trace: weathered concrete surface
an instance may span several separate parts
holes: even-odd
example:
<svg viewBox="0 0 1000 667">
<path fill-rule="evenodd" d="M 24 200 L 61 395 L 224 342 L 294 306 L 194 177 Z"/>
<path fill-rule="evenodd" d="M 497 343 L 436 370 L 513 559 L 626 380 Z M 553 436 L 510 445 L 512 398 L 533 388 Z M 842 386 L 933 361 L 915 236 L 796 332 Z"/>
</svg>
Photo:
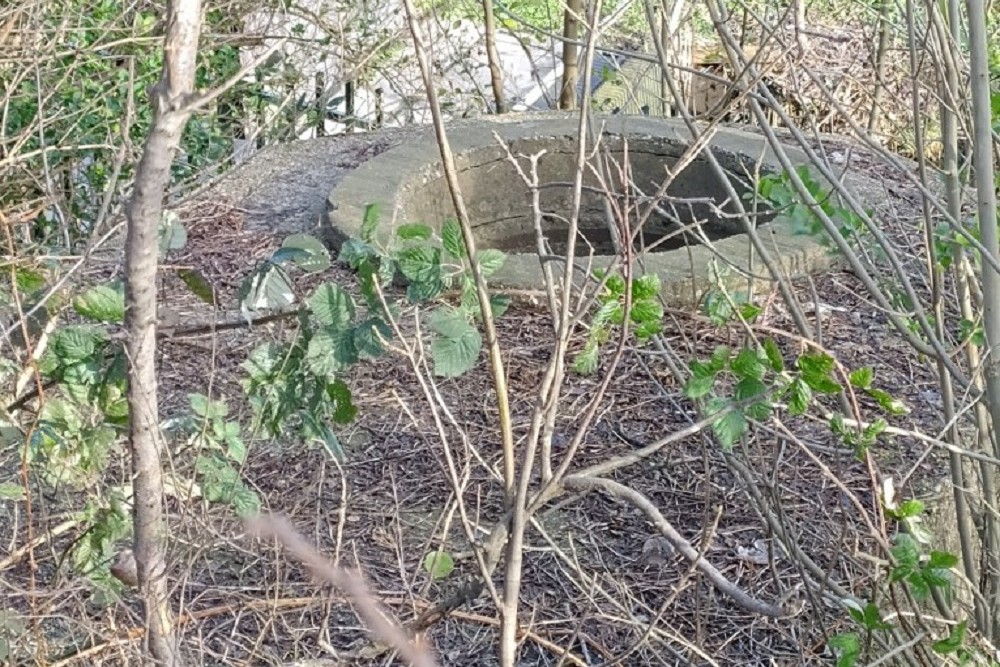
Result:
<svg viewBox="0 0 1000 667">
<path fill-rule="evenodd" d="M 504 247 L 504 235 L 495 228 L 504 224 L 512 236 L 521 237 L 530 229 L 530 210 L 526 210 L 527 188 L 518 186 L 515 169 L 505 158 L 495 136 L 512 146 L 514 154 L 535 152 L 542 147 L 570 156 L 575 149 L 576 117 L 564 114 L 531 114 L 455 124 L 449 128 L 449 138 L 474 224 L 482 245 Z M 382 234 L 391 235 L 393 226 L 409 222 L 422 222 L 435 226 L 454 214 L 442 174 L 437 144 L 432 129 L 411 140 L 401 143 L 344 176 L 329 194 L 326 236 L 333 245 L 358 234 L 366 205 L 380 203 L 383 213 Z M 748 237 L 742 234 L 717 240 L 709 246 L 697 245 L 647 255 L 637 270 L 657 273 L 662 279 L 665 297 L 677 304 L 695 302 L 713 284 L 709 266 L 730 264 L 734 281 L 741 275 L 752 275 L 758 284 L 771 282 L 759 259 L 752 255 Z M 680 120 L 614 116 L 600 119 L 606 139 L 625 138 L 645 165 L 635 169 L 646 177 L 661 180 L 666 173 L 656 162 L 669 163 L 682 154 L 690 136 Z M 762 227 L 759 232 L 774 259 L 791 275 L 825 269 L 831 259 L 812 238 L 793 235 L 785 224 L 773 223 Z M 714 136 L 711 147 L 724 166 L 738 176 L 760 170 L 779 170 L 777 162 L 763 137 L 724 127 Z M 513 254 L 491 281 L 499 286 L 537 290 L 542 283 L 538 258 L 535 253 Z M 669 194 L 679 197 L 712 197 L 722 205 L 721 189 L 704 160 L 694 161 L 691 175 L 678 178 Z M 540 181 L 564 181 L 572 175 L 561 168 L 547 174 L 545 157 L 540 164 Z M 793 148 L 787 149 L 792 162 L 805 163 L 805 155 Z M 605 267 L 612 258 L 599 255 L 593 258 L 593 268 Z M 645 193 L 653 194 L 657 182 L 649 182 Z M 546 208 L 564 214 L 569 209 Z"/>
</svg>

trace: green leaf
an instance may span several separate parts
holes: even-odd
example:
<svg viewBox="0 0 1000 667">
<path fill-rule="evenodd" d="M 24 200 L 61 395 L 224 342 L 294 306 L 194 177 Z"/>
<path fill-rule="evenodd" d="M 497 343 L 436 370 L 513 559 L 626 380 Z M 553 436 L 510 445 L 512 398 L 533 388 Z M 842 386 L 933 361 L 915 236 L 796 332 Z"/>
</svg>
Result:
<svg viewBox="0 0 1000 667">
<path fill-rule="evenodd" d="M 427 553 L 423 561 L 423 566 L 425 571 L 430 575 L 432 579 L 439 580 L 448 577 L 454 569 L 454 561 L 452 556 L 447 552 L 443 551 Z"/>
<path fill-rule="evenodd" d="M 714 379 L 718 372 L 718 369 L 713 366 L 710 362 L 705 362 L 695 359 L 688 364 L 694 378 L 710 378 Z"/>
<path fill-rule="evenodd" d="M 363 262 L 367 260 L 372 260 L 378 257 L 378 252 L 369 244 L 356 239 L 349 239 L 342 244 L 340 252 L 338 256 L 338 261 L 347 265 L 353 270 L 358 270 Z"/>
<path fill-rule="evenodd" d="M 654 299 L 659 295 L 661 288 L 661 282 L 658 274 L 652 273 L 643 275 L 636 279 L 632 283 L 632 297 L 634 301 L 638 301 Z"/>
<path fill-rule="evenodd" d="M 178 271 L 177 275 L 193 294 L 206 303 L 210 305 L 217 305 L 216 295 L 216 291 L 210 281 L 199 271 L 190 269 L 182 269 Z"/>
<path fill-rule="evenodd" d="M 967 630 L 967 621 L 962 621 L 952 628 L 947 638 L 935 642 L 932 647 L 935 652 L 943 655 L 954 653 L 960 650 L 964 644 Z"/>
<path fill-rule="evenodd" d="M 355 305 L 351 295 L 334 283 L 324 283 L 316 288 L 312 295 L 307 300 L 307 304 L 312 314 L 322 325 L 336 329 L 342 329 L 350 325 L 355 315 Z"/>
<path fill-rule="evenodd" d="M 816 354 L 803 354 L 797 361 L 797 365 L 802 374 L 803 380 L 816 392 L 831 394 L 839 392 L 841 388 L 839 384 L 832 379 L 831 375 L 834 368 L 834 359 L 828 355 L 820 353 Z"/>
<path fill-rule="evenodd" d="M 26 497 L 24 489 L 22 485 L 14 482 L 4 482 L 0 484 L 0 499 L 5 500 L 13 501 L 17 502 L 25 499 Z"/>
<path fill-rule="evenodd" d="M 256 493 L 242 485 L 234 492 L 232 500 L 232 505 L 238 517 L 245 520 L 254 517 L 260 513 L 261 505 L 259 497 Z"/>
<path fill-rule="evenodd" d="M 308 273 L 313 273 L 323 271 L 330 267 L 331 261 L 329 252 L 325 245 L 318 239 L 308 234 L 297 234 L 287 237 L 283 242 L 281 248 L 301 251 L 290 258 L 299 268 Z M 278 262 L 276 253 L 272 260 Z"/>
<path fill-rule="evenodd" d="M 739 381 L 734 388 L 734 398 L 738 401 L 743 401 L 761 396 L 767 393 L 769 387 L 760 380 L 750 377 L 748 377 Z"/>
<path fill-rule="evenodd" d="M 399 269 L 408 280 L 416 282 L 430 282 L 435 280 L 440 281 L 441 277 L 440 258 L 440 249 L 427 246 L 416 246 L 401 250 L 397 258 Z"/>
<path fill-rule="evenodd" d="M 732 371 L 738 378 L 759 380 L 763 378 L 766 370 L 758 354 L 757 350 L 750 347 L 743 347 L 732 361 L 730 367 Z"/>
<path fill-rule="evenodd" d="M 510 306 L 511 300 L 510 296 L 499 294 L 491 294 L 489 298 L 491 313 L 494 319 L 498 319 L 504 315 Z"/>
<path fill-rule="evenodd" d="M 483 277 L 489 277 L 502 267 L 506 259 L 506 255 L 502 251 L 495 249 L 485 249 L 477 253 L 477 260 L 479 264 Z"/>
<path fill-rule="evenodd" d="M 956 555 L 948 552 L 936 551 L 931 551 L 928 561 L 927 567 L 935 569 L 950 569 L 958 565 L 959 560 Z"/>
<path fill-rule="evenodd" d="M 684 389 L 684 396 L 690 399 L 698 399 L 708 395 L 711 391 L 714 384 L 715 376 L 713 375 L 702 376 L 700 377 L 696 375 L 689 380 Z"/>
<path fill-rule="evenodd" d="M 614 299 L 616 297 L 624 296 L 626 283 L 623 277 L 616 274 L 609 277 L 605 284 L 605 289 L 609 292 L 610 298 Z"/>
<path fill-rule="evenodd" d="M 851 385 L 856 388 L 865 389 L 869 388 L 874 378 L 874 370 L 870 367 L 863 367 L 852 372 L 849 376 L 849 380 Z"/>
<path fill-rule="evenodd" d="M 351 423 L 357 415 L 357 408 L 353 402 L 353 396 L 347 384 L 338 379 L 332 382 L 326 384 L 326 391 L 328 398 L 334 403 L 334 408 L 332 416 L 334 422 L 342 425 Z"/>
<path fill-rule="evenodd" d="M 784 365 L 783 356 L 780 349 L 775 341 L 771 338 L 763 339 L 763 348 L 771 370 L 777 373 L 781 373 L 784 369 Z"/>
<path fill-rule="evenodd" d="M 861 644 L 859 636 L 855 633 L 843 633 L 832 636 L 828 641 L 828 645 L 837 657 L 836 663 L 836 667 L 853 667 L 856 663 L 861 651 Z"/>
<path fill-rule="evenodd" d="M 731 450 L 734 444 L 741 438 L 748 428 L 748 423 L 744 415 L 738 410 L 733 409 L 723 413 L 720 417 L 713 421 L 712 426 L 713 431 L 725 450 Z"/>
<path fill-rule="evenodd" d="M 238 464 L 242 465 L 246 459 L 247 452 L 245 444 L 242 440 L 243 439 L 231 437 L 227 439 L 227 446 L 228 444 L 226 455 L 232 460 Z M 234 424 L 234 422 L 230 422 L 230 424 Z"/>
<path fill-rule="evenodd" d="M 352 364 L 357 362 L 357 353 L 354 347 L 352 330 L 328 327 L 314 333 L 308 344 L 305 358 L 305 362 L 310 371 L 318 377 L 332 377 L 337 373 L 348 368 Z"/>
<path fill-rule="evenodd" d="M 407 299 L 412 303 L 420 303 L 430 301 L 439 295 L 445 289 L 439 275 L 425 281 L 412 281 L 407 286 Z"/>
<path fill-rule="evenodd" d="M 339 463 L 343 464 L 346 460 L 346 453 L 336 434 L 329 427 L 324 424 L 317 424 L 313 437 L 319 441 L 333 458 Z"/>
<path fill-rule="evenodd" d="M 432 312 L 429 319 L 428 326 L 436 335 L 433 340 L 431 348 L 435 374 L 444 377 L 456 377 L 462 375 L 473 367 L 478 359 L 482 343 L 479 331 L 471 325 L 460 311 L 446 306 Z"/>
<path fill-rule="evenodd" d="M 925 507 L 924 503 L 916 499 L 909 499 L 899 504 L 901 505 L 892 513 L 895 518 L 899 519 L 903 519 L 916 517 L 923 513 Z"/>
<path fill-rule="evenodd" d="M 755 321 L 758 316 L 762 313 L 762 308 L 754 304 L 746 303 L 740 306 L 739 311 L 740 317 L 746 322 L 751 323 Z"/>
<path fill-rule="evenodd" d="M 787 389 L 789 412 L 792 416 L 799 416 L 805 414 L 808 409 L 812 396 L 812 391 L 808 385 L 800 378 L 795 378 L 791 383 Z"/>
<path fill-rule="evenodd" d="M 432 229 L 427 225 L 419 223 L 407 223 L 399 226 L 396 231 L 397 238 L 401 240 L 426 240 L 431 238 L 432 234 Z"/>
<path fill-rule="evenodd" d="M 442 226 L 441 233 L 442 244 L 446 252 L 454 258 L 459 259 L 465 257 L 465 249 L 461 227 L 457 220 L 449 217 Z"/>
<path fill-rule="evenodd" d="M 731 354 L 731 349 L 725 345 L 718 345 L 713 351 L 710 361 L 712 368 L 717 372 L 723 370 L 729 361 Z"/>
<path fill-rule="evenodd" d="M 87 325 L 72 325 L 58 331 L 55 336 L 52 347 L 53 353 L 61 364 L 67 366 L 73 363 L 87 359 L 94 355 L 97 349 L 103 347 L 107 339 L 103 331 L 97 328 Z"/>
<path fill-rule="evenodd" d="M 119 323 L 124 321 L 125 309 L 124 289 L 122 283 L 111 283 L 111 284 L 94 287 L 77 297 L 73 302 L 74 310 L 83 317 L 100 322 L 106 322 Z"/>
<path fill-rule="evenodd" d="M 898 533 L 894 539 L 895 543 L 891 549 L 891 552 L 897 563 L 897 565 L 892 574 L 892 580 L 897 581 L 909 575 L 912 570 L 917 567 L 919 558 L 919 547 L 913 537 L 905 533 Z"/>
<path fill-rule="evenodd" d="M 271 262 L 264 262 L 253 271 L 243 282 L 240 292 L 240 303 L 242 311 L 275 310 L 290 306 L 295 300 L 295 295 L 287 274 L 282 267 Z"/>
<path fill-rule="evenodd" d="M 587 375 L 596 371 L 598 364 L 598 346 L 597 342 L 593 340 L 589 340 L 583 351 L 577 355 L 574 361 L 574 370 L 581 375 Z"/>
<path fill-rule="evenodd" d="M 286 356 L 284 350 L 274 343 L 266 343 L 255 348 L 246 361 L 241 366 L 247 373 L 251 380 L 261 384 L 268 383 L 279 373 Z"/>
<path fill-rule="evenodd" d="M 884 410 L 890 414 L 896 416 L 900 416 L 908 414 L 910 410 L 907 405 L 900 400 L 894 398 L 888 393 L 882 390 L 873 388 L 868 388 L 867 392 L 880 406 Z"/>
<path fill-rule="evenodd" d="M 24 267 L 16 267 L 14 281 L 18 291 L 24 295 L 29 296 L 42 290 L 46 285 L 46 276 L 42 273 L 33 269 Z"/>
<path fill-rule="evenodd" d="M 379 223 L 380 213 L 380 209 L 378 203 L 373 203 L 366 206 L 360 232 L 361 240 L 369 244 L 373 239 L 375 231 Z"/>
<path fill-rule="evenodd" d="M 373 317 L 362 322 L 353 329 L 354 343 L 359 358 L 376 358 L 384 354 L 384 348 L 381 339 L 391 340 L 393 336 L 392 328 L 381 318 Z"/>
<path fill-rule="evenodd" d="M 663 316 L 663 310 L 662 306 L 658 301 L 650 300 L 641 300 L 633 303 L 630 315 L 632 322 L 639 324 L 650 323 L 658 326 Z"/>
</svg>

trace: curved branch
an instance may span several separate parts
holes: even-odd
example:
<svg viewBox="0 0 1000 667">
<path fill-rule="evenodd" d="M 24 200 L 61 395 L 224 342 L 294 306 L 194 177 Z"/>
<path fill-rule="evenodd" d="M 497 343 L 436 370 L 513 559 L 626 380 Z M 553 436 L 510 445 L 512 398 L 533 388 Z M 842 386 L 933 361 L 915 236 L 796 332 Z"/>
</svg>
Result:
<svg viewBox="0 0 1000 667">
<path fill-rule="evenodd" d="M 729 597 L 741 607 L 750 612 L 774 618 L 788 617 L 790 613 L 779 606 L 756 599 L 741 589 L 701 556 L 695 548 L 675 530 L 656 506 L 642 494 L 637 491 L 617 482 L 603 478 L 572 475 L 563 479 L 563 486 L 569 489 L 581 491 L 600 490 L 610 495 L 627 501 L 642 511 L 646 516 L 672 544 L 676 550 L 691 562 L 707 577 L 718 590 Z"/>
</svg>

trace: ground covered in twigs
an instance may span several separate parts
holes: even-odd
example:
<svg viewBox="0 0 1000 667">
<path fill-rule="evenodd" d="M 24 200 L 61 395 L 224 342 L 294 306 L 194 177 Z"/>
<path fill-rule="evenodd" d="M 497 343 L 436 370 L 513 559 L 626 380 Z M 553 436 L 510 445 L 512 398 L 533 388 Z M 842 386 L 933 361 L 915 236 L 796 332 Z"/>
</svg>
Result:
<svg viewBox="0 0 1000 667">
<path fill-rule="evenodd" d="M 803 569 L 783 552 L 747 499 L 747 479 L 736 474 L 716 441 L 703 432 L 672 445 L 656 456 L 611 475 L 651 499 L 676 529 L 731 581 L 757 599 L 782 604 L 795 614 L 779 621 L 749 614 L 713 587 L 684 557 L 659 551 L 655 530 L 636 508 L 596 492 L 564 496 L 543 510 L 528 535 L 523 588 L 522 665 L 798 665 L 823 663 L 825 639 L 845 622 L 842 609 L 810 592 Z M 428 402 L 407 359 L 393 355 L 360 365 L 349 376 L 360 416 L 340 433 L 348 454 L 341 465 L 323 448 L 287 441 L 254 442 L 242 474 L 269 512 L 281 513 L 334 563 L 360 570 L 383 607 L 406 626 L 477 576 Z M 172 584 L 188 665 L 384 665 L 391 654 L 374 644 L 343 594 L 317 582 L 275 543 L 251 538 L 229 508 L 207 505 L 178 492 L 170 498 Z M 858 554 L 873 551 L 872 537 L 861 516 L 874 502 L 872 476 L 893 476 L 905 491 L 923 493 L 928 471 L 940 457 L 916 441 L 898 437 L 877 448 L 871 469 L 854 458 L 818 418 L 799 418 L 759 429 L 734 455 L 753 475 L 755 492 L 771 498 L 794 542 L 838 584 L 851 591 L 863 591 L 873 567 Z M 193 326 L 234 320 L 233 310 L 215 315 L 180 282 L 175 270 L 193 267 L 219 288 L 219 303 L 233 304 L 240 279 L 281 240 L 242 228 L 240 210 L 218 203 L 186 211 L 190 250 L 171 258 L 163 276 L 163 304 L 171 318 L 160 349 L 161 409 L 165 417 L 185 408 L 190 391 L 226 399 L 235 415 L 249 419 L 238 382 L 241 363 L 256 344 L 286 335 L 292 323 L 192 333 Z M 91 587 L 61 560 L 80 532 L 77 526 L 58 528 L 74 498 L 36 493 L 33 516 L 4 518 L 14 535 L 30 520 L 39 543 L 33 552 L 17 551 L 2 565 L 8 607 L 44 611 L 16 635 L 49 657 L 48 664 L 138 664 L 142 635 L 136 595 L 127 589 L 117 601 L 96 605 Z M 913 412 L 890 423 L 933 433 L 937 429 L 934 382 L 929 371 L 893 333 L 850 273 L 834 272 L 797 286 L 825 345 L 848 370 L 871 365 L 878 385 L 909 405 Z M 627 352 L 573 466 L 580 468 L 629 452 L 697 420 L 662 358 L 642 348 Z M 466 377 L 436 383 L 467 443 L 454 447 L 469 470 L 464 498 L 472 532 L 483 538 L 501 512 L 500 447 L 493 387 L 485 361 Z M 510 384 L 516 436 L 523 439 L 551 344 L 548 315 L 522 298 L 498 323 Z M 495 665 L 499 616 L 485 595 L 431 625 L 422 633 L 443 665 Z M 744 340 L 738 329 L 718 329 L 700 315 L 677 312 L 669 315 L 664 336 L 680 362 Z M 565 447 L 600 379 L 569 374 L 563 393 L 555 447 Z M 456 556 L 456 570 L 442 581 L 429 581 L 421 565 L 424 554 L 440 547 Z M 792 330 L 791 322 L 777 300 L 769 300 L 758 334 Z M 192 467 L 190 454 L 172 458 L 170 470 L 182 479 Z M 777 337 L 789 359 L 804 349 L 794 336 Z M 336 267 L 320 278 L 351 284 L 351 274 Z M 108 483 L 128 480 L 124 461 L 116 460 Z M 903 239 L 908 219 L 896 211 Z M 460 442 L 459 429 L 448 427 L 452 443 Z"/>
</svg>

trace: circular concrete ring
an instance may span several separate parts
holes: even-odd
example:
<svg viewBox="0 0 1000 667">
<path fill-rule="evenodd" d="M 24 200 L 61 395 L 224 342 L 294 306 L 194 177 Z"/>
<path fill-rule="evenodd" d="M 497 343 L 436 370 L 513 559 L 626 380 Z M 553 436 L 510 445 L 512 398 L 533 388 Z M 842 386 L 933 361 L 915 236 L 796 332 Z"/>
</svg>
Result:
<svg viewBox="0 0 1000 667">
<path fill-rule="evenodd" d="M 528 155 L 547 150 L 539 162 L 539 182 L 571 182 L 576 152 L 577 118 L 563 114 L 534 114 L 458 123 L 448 128 L 448 136 L 479 247 L 499 247 L 508 251 L 507 262 L 490 280 L 492 285 L 536 291 L 543 285 L 540 262 L 535 251 L 529 191 L 516 172 L 497 136 L 517 154 Z M 347 238 L 358 237 L 366 206 L 375 202 L 381 207 L 380 240 L 387 241 L 399 224 L 421 222 L 436 227 L 455 214 L 443 174 L 438 146 L 432 129 L 420 137 L 384 152 L 345 176 L 329 194 L 324 236 L 336 248 Z M 771 279 L 759 258 L 754 256 L 740 220 L 712 217 L 709 206 L 693 212 L 697 219 L 707 220 L 706 230 L 713 241 L 711 246 L 691 245 L 646 255 L 637 270 L 659 274 L 666 300 L 675 305 L 697 302 L 716 279 L 710 267 L 732 264 L 727 280 L 734 287 L 745 286 L 751 269 L 758 287 L 766 286 Z M 613 154 L 627 144 L 632 181 L 649 196 L 666 176 L 665 168 L 685 153 L 690 135 L 681 120 L 615 116 L 596 119 Z M 831 258 L 812 237 L 795 235 L 780 218 L 759 226 L 758 233 L 772 258 L 790 276 L 828 269 Z M 754 173 L 781 171 L 764 137 L 723 127 L 713 137 L 708 147 L 728 172 L 747 182 Z M 673 181 L 667 195 L 686 199 L 712 197 L 720 206 L 724 201 L 720 183 L 703 156 L 697 156 Z M 604 224 L 603 203 L 593 194 L 584 203 L 581 226 L 584 235 Z M 569 210 L 569 187 L 549 188 L 541 210 L 565 213 Z M 806 164 L 806 157 L 799 149 L 785 148 L 793 164 Z M 609 255 L 594 255 L 590 268 L 601 269 L 611 261 Z M 585 243 L 577 243 L 578 262 L 590 261 Z M 520 160 L 527 173 L 527 160 Z"/>
</svg>

